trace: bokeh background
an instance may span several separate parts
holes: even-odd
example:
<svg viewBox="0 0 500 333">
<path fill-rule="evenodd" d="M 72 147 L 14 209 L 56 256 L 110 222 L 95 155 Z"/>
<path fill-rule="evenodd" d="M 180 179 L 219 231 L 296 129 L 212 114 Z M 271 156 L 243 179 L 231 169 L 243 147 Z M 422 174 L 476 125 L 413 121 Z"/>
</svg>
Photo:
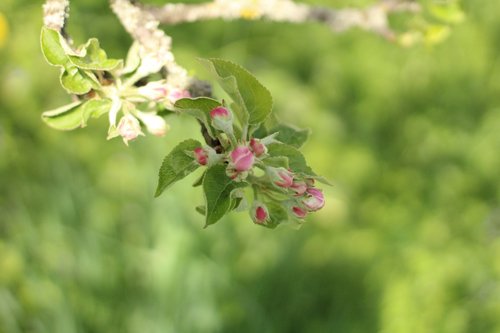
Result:
<svg viewBox="0 0 500 333">
<path fill-rule="evenodd" d="M 107 120 L 102 118 L 74 132 L 59 132 L 46 127 L 40 120 L 41 112 L 71 101 L 58 84 L 58 70 L 44 63 L 38 44 L 42 0 L 1 0 L 0 13 L 0 333 L 147 332 L 212 332 L 473 333 L 500 333 L 500 37 L 500 2 L 492 0 L 470 0 L 463 3 L 468 20 L 455 27 L 449 38 L 439 45 L 404 48 L 358 30 L 336 36 L 319 24 L 296 25 L 259 22 L 206 22 L 169 28 L 179 62 L 201 77 L 208 77 L 196 62 L 196 57 L 220 57 L 236 61 L 249 69 L 273 92 L 276 110 L 282 118 L 314 131 L 304 151 L 312 166 L 335 183 L 325 190 L 327 206 L 311 217 L 302 229 L 282 228 L 272 231 L 252 225 L 246 213 L 234 213 L 216 225 L 203 230 L 203 218 L 192 209 L 203 200 L 201 192 L 188 186 L 197 178 L 194 174 L 157 199 L 152 199 L 161 160 L 174 145 L 189 136 L 200 138 L 195 122 L 185 117 L 169 117 L 172 130 L 164 140 L 147 135 L 127 147 L 118 139 L 106 142 Z M 73 0 L 69 30 L 77 44 L 96 36 L 111 57 L 123 57 L 131 42 L 104 0 Z M 366 1 L 316 1 L 308 2 L 327 5 L 363 5 Z"/>
</svg>

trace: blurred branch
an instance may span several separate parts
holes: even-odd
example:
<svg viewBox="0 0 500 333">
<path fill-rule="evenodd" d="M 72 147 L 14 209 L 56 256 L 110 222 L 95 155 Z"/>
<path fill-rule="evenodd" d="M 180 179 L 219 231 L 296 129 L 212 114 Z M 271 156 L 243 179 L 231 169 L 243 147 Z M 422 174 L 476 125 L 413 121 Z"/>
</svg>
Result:
<svg viewBox="0 0 500 333">
<path fill-rule="evenodd" d="M 43 7 L 43 15 L 44 25 L 49 28 L 56 30 L 63 33 L 66 22 L 69 15 L 69 0 L 47 0 Z"/>
<path fill-rule="evenodd" d="M 237 0 L 215 0 L 211 2 L 196 4 L 167 4 L 161 7 L 145 6 L 145 10 L 155 17 L 160 23 L 172 25 L 181 23 L 215 19 L 233 20 L 238 19 L 265 19 L 273 21 L 298 23 L 311 22 L 319 22 L 326 25 L 336 32 L 340 32 L 357 27 L 380 35 L 391 40 L 394 35 L 389 26 L 388 17 L 392 12 L 420 12 L 420 5 L 414 1 L 392 0 L 383 0 L 373 6 L 363 9 L 355 8 L 335 9 L 308 5 L 295 2 L 291 0 L 263 0 L 259 1 Z"/>
<path fill-rule="evenodd" d="M 184 89 L 188 87 L 190 80 L 185 69 L 177 64 L 171 49 L 172 40 L 165 32 L 158 28 L 159 23 L 155 17 L 149 12 L 145 10 L 140 6 L 136 5 L 134 1 L 126 0 L 110 0 L 112 10 L 113 10 L 126 30 L 140 46 L 141 59 L 143 59 L 143 64 L 147 63 L 151 73 L 158 72 L 161 68 L 165 68 L 167 72 L 167 79 L 169 85 Z"/>
</svg>

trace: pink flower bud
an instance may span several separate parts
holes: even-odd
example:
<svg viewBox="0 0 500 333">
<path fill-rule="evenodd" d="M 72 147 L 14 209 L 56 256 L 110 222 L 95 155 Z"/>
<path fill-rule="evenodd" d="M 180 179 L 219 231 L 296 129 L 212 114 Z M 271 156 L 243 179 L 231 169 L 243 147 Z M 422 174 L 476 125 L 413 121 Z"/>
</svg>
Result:
<svg viewBox="0 0 500 333">
<path fill-rule="evenodd" d="M 293 206 L 292 209 L 293 214 L 297 217 L 303 219 L 301 218 L 305 218 L 307 214 L 307 211 L 297 206 Z"/>
<path fill-rule="evenodd" d="M 293 182 L 293 174 L 289 171 L 284 168 L 276 168 L 271 167 L 267 168 L 268 175 L 270 176 L 271 180 L 276 186 L 284 188 L 288 188 L 292 186 Z"/>
<path fill-rule="evenodd" d="M 213 120 L 216 119 L 231 120 L 232 118 L 232 116 L 229 110 L 221 106 L 215 108 L 210 111 L 210 116 Z"/>
<path fill-rule="evenodd" d="M 212 126 L 216 129 L 224 132 L 229 135 L 233 135 L 233 123 L 232 116 L 231 112 L 227 109 L 221 106 L 215 108 L 210 111 L 210 116 L 212 120 Z"/>
<path fill-rule="evenodd" d="M 251 169 L 253 165 L 254 161 L 254 156 L 251 150 L 246 146 L 238 146 L 230 153 L 231 165 L 237 172 L 247 171 Z"/>
<path fill-rule="evenodd" d="M 195 149 L 194 150 L 194 156 L 197 161 L 199 164 L 204 166 L 208 164 L 208 155 L 206 151 L 203 148 L 199 147 Z"/>
<path fill-rule="evenodd" d="M 304 194 L 308 188 L 306 182 L 302 181 L 294 181 L 290 188 L 294 191 L 296 196 L 300 196 Z"/>
<path fill-rule="evenodd" d="M 254 152 L 255 156 L 259 157 L 260 156 L 266 153 L 267 153 L 267 149 L 265 145 L 261 143 L 261 141 L 257 139 L 253 138 L 252 138 L 250 142 L 250 147 L 253 152 Z"/>
<path fill-rule="evenodd" d="M 258 202 L 254 202 L 254 204 L 251 210 L 251 216 L 253 221 L 257 224 L 265 224 L 269 218 L 269 214 L 266 206 L 262 203 Z"/>
<path fill-rule="evenodd" d="M 140 135 L 144 135 L 141 130 L 141 127 L 139 122 L 135 117 L 130 114 L 127 114 L 121 118 L 119 123 L 117 127 L 118 133 L 123 139 L 126 144 L 128 144 L 128 141 L 134 140 L 136 138 Z"/>
<path fill-rule="evenodd" d="M 302 200 L 302 202 L 306 207 L 309 211 L 316 211 L 320 209 L 324 206 L 325 202 L 324 197 L 322 191 L 316 188 L 309 188 L 307 191 L 306 198 Z"/>
</svg>

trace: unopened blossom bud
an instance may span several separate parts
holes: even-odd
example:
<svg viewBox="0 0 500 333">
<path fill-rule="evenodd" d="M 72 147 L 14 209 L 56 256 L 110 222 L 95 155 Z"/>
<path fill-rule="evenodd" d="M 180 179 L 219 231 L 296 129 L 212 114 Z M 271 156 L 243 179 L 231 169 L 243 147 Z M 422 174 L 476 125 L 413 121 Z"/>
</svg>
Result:
<svg viewBox="0 0 500 333">
<path fill-rule="evenodd" d="M 223 155 L 217 154 L 217 152 L 211 147 L 207 145 L 202 148 L 202 147 L 195 148 L 192 155 L 200 165 L 207 166 L 211 166 L 217 164 L 223 157 Z"/>
<path fill-rule="evenodd" d="M 228 134 L 233 134 L 233 124 L 232 113 L 225 107 L 220 106 L 215 108 L 210 111 L 210 116 L 212 120 L 212 126 L 216 129 L 220 130 Z"/>
<path fill-rule="evenodd" d="M 309 188 L 306 193 L 306 198 L 302 200 L 302 202 L 306 207 L 308 210 L 312 211 L 316 211 L 320 209 L 324 206 L 325 202 L 324 197 L 322 191 L 316 188 Z"/>
<path fill-rule="evenodd" d="M 255 159 L 253 154 L 251 150 L 246 146 L 240 145 L 235 148 L 230 154 L 231 165 L 237 172 L 247 171 L 251 169 L 253 165 Z"/>
<path fill-rule="evenodd" d="M 123 139 L 126 144 L 128 144 L 128 141 L 134 140 L 136 138 L 140 135 L 144 135 L 141 130 L 141 127 L 139 122 L 135 117 L 130 114 L 127 114 L 121 118 L 117 127 L 118 133 Z"/>
<path fill-rule="evenodd" d="M 300 218 L 301 219 L 306 217 L 307 213 L 307 211 L 303 209 L 302 208 L 297 206 L 293 206 L 292 209 L 293 214 L 298 218 Z"/>
<path fill-rule="evenodd" d="M 145 85 L 138 88 L 138 90 L 139 94 L 145 97 L 150 100 L 157 101 L 162 99 L 166 97 L 168 91 L 166 86 L 166 82 L 163 80 L 159 81 L 156 81 L 150 82 Z"/>
<path fill-rule="evenodd" d="M 204 166 L 208 164 L 208 155 L 206 151 L 203 148 L 199 147 L 195 149 L 194 149 L 193 153 L 196 160 L 199 164 Z"/>
<path fill-rule="evenodd" d="M 247 172 L 249 171 L 238 171 L 234 169 L 235 168 L 230 165 L 228 165 L 228 167 L 226 169 L 226 175 L 234 181 L 236 182 L 240 182 L 246 179 L 249 173 Z"/>
<path fill-rule="evenodd" d="M 261 203 L 262 202 L 255 201 L 250 211 L 250 214 L 253 221 L 257 224 L 264 224 L 268 221 L 269 217 L 269 213 L 267 208 L 265 204 Z"/>
<path fill-rule="evenodd" d="M 258 139 L 252 138 L 250 141 L 250 147 L 253 152 L 255 155 L 255 156 L 259 157 L 264 154 L 267 153 L 267 149 L 265 145 L 261 143 L 262 142 Z"/>
<path fill-rule="evenodd" d="M 289 171 L 284 168 L 280 167 L 281 168 L 268 167 L 267 172 L 271 180 L 276 186 L 284 188 L 288 188 L 292 186 L 293 182 L 293 174 Z"/>
<path fill-rule="evenodd" d="M 295 192 L 295 195 L 300 196 L 304 194 L 307 190 L 308 187 L 305 181 L 294 181 L 290 188 Z"/>
<path fill-rule="evenodd" d="M 163 117 L 159 116 L 153 112 L 137 112 L 137 115 L 144 124 L 149 132 L 154 135 L 161 137 L 165 135 L 169 129 L 168 125 L 165 121 Z"/>
</svg>

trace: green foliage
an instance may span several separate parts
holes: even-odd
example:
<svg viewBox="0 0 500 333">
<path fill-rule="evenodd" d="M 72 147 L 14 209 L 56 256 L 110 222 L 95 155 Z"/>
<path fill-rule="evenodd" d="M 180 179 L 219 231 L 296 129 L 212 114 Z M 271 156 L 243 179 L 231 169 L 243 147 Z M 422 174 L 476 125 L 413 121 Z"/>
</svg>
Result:
<svg viewBox="0 0 500 333">
<path fill-rule="evenodd" d="M 181 113 L 190 115 L 198 119 L 205 127 L 212 138 L 215 138 L 214 130 L 211 125 L 210 112 L 213 109 L 221 105 L 221 103 L 213 99 L 205 97 L 198 97 L 200 98 L 190 99 L 186 98 L 178 100 L 174 105 L 176 110 Z"/>
<path fill-rule="evenodd" d="M 202 190 L 188 186 L 197 179 L 199 170 L 154 201 L 150 199 L 156 185 L 151 175 L 158 169 L 163 154 L 191 134 L 202 140 L 196 121 L 170 115 L 171 130 L 163 140 L 147 137 L 126 149 L 120 142 L 103 142 L 106 124 L 98 122 L 82 131 L 60 133 L 40 124 L 40 109 L 70 103 L 69 97 L 58 86 L 58 71 L 46 64 L 37 45 L 41 6 L 31 0 L 1 0 L 0 7 L 11 28 L 0 54 L 0 291 L 0 332 L 5 333 L 153 332 L 242 333 L 334 332 L 349 333 L 487 333 L 499 331 L 500 258 L 499 208 L 500 160 L 500 69 L 498 62 L 500 31 L 500 2 L 488 0 L 463 1 L 467 19 L 439 46 L 404 49 L 363 32 L 354 31 L 336 35 L 318 24 L 299 26 L 261 22 L 205 22 L 169 27 L 177 59 L 188 67 L 198 55 L 213 54 L 246 66 L 273 92 L 275 110 L 283 120 L 315 130 L 306 145 L 309 165 L 336 183 L 325 189 L 328 205 L 310 218 L 308 224 L 298 232 L 287 229 L 271 232 L 248 223 L 248 214 L 230 214 L 214 227 L 203 229 L 192 205 L 203 202 Z M 86 41 L 86 36 L 97 36 L 111 58 L 125 55 L 131 39 L 110 12 L 107 0 L 71 1 L 71 17 L 68 28 L 76 42 Z M 342 0 L 339 5 L 368 5 L 374 1 Z M 315 0 L 308 3 L 330 6 L 331 0 Z"/>
<path fill-rule="evenodd" d="M 54 110 L 43 112 L 42 118 L 46 124 L 53 128 L 60 130 L 72 130 L 79 127 L 85 127 L 89 118 L 97 118 L 108 111 L 111 106 L 111 101 L 107 99 L 100 100 L 91 100 L 84 102 L 80 101 L 72 103 Z"/>
<path fill-rule="evenodd" d="M 199 166 L 193 157 L 188 154 L 196 148 L 202 147 L 198 141 L 192 139 L 188 139 L 177 145 L 165 158 L 159 172 L 159 180 L 155 196 L 158 196 L 176 182 L 184 178 L 191 173 L 196 170 Z"/>
<path fill-rule="evenodd" d="M 264 121 L 271 113 L 273 101 L 270 92 L 250 73 L 245 69 L 238 65 L 229 61 L 218 59 L 200 60 L 209 68 L 218 81 L 221 86 L 232 99 L 235 104 L 233 107 L 243 129 L 250 125 L 257 125 Z"/>
<path fill-rule="evenodd" d="M 226 168 L 222 165 L 217 165 L 208 169 L 203 179 L 203 189 L 205 201 L 205 207 L 206 222 L 205 227 L 216 223 L 233 208 L 236 206 L 235 199 L 233 196 L 233 192 L 239 188 L 247 186 L 247 184 L 242 182 L 238 183 L 234 182 L 233 180 L 226 176 Z"/>
</svg>

